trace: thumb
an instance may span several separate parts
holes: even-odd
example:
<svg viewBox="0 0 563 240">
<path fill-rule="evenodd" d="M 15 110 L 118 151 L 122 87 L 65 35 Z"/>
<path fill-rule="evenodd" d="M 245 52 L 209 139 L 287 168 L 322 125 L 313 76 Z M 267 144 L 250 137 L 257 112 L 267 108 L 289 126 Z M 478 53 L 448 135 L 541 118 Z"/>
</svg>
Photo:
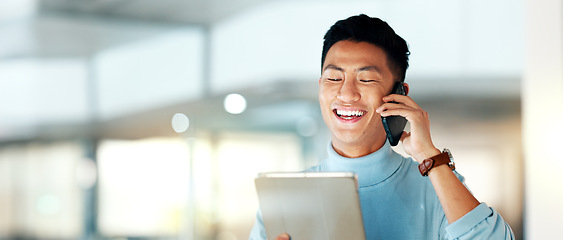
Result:
<svg viewBox="0 0 563 240">
<path fill-rule="evenodd" d="M 290 234 L 284 233 L 282 235 L 281 233 L 278 237 L 277 236 L 275 240 L 289 240 L 292 238 L 288 235 Z"/>
<path fill-rule="evenodd" d="M 404 131 L 403 132 L 400 138 L 401 143 L 402 142 L 408 137 L 412 134 L 410 132 L 408 133 Z"/>
</svg>

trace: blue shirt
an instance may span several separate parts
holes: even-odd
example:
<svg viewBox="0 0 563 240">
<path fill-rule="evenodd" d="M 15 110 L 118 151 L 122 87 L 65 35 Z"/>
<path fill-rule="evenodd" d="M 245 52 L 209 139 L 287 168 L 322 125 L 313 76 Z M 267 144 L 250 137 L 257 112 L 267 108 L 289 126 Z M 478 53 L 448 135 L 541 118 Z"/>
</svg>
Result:
<svg viewBox="0 0 563 240">
<path fill-rule="evenodd" d="M 347 158 L 336 153 L 330 143 L 328 149 L 328 158 L 320 164 L 306 171 L 345 171 L 354 172 L 358 175 L 359 191 L 365 230 L 367 239 L 514 239 L 512 231 L 508 225 L 497 212 L 483 203 L 452 224 L 448 223 L 438 198 L 429 179 L 421 176 L 418 170 L 418 163 L 411 158 L 406 158 L 392 150 L 388 142 L 376 152 L 360 158 Z M 260 211 L 258 211 L 256 222 L 249 239 L 266 239 L 265 232 Z M 464 178 L 454 171 L 457 177 L 463 182 Z"/>
</svg>

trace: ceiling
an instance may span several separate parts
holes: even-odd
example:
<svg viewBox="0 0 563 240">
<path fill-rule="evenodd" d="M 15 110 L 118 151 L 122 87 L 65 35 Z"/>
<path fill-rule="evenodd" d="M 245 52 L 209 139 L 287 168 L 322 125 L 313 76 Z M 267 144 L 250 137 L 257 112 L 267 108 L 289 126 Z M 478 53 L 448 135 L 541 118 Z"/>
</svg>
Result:
<svg viewBox="0 0 563 240">
<path fill-rule="evenodd" d="M 110 17 L 126 19 L 153 21 L 176 23 L 183 23 L 203 25 L 209 25 L 228 17 L 251 6 L 264 2 L 269 0 L 161 0 L 57 0 L 39 0 L 39 8 L 41 13 L 78 14 L 88 14 L 103 17 Z"/>
<path fill-rule="evenodd" d="M 11 36 L 0 40 L 0 59 L 66 57 L 88 57 L 105 49 L 161 34 L 172 29 L 191 25 L 207 27 L 237 13 L 269 0 L 162 0 L 156 1 L 148 0 L 25 0 L 34 4 L 8 3 L 0 3 L 0 8 L 6 8 L 0 14 L 5 16 L 0 18 L 0 35 Z M 9 18 L 9 12 L 16 12 Z M 35 12 L 27 8 L 36 8 Z"/>
</svg>

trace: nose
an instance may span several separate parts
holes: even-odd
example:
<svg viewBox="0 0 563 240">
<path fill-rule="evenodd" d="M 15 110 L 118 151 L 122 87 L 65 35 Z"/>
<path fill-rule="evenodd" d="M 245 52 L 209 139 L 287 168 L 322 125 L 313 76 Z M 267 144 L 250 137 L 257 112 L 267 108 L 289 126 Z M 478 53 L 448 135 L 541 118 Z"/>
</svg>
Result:
<svg viewBox="0 0 563 240">
<path fill-rule="evenodd" d="M 343 102 L 348 103 L 352 103 L 357 101 L 360 100 L 361 96 L 359 92 L 355 81 L 347 80 L 343 80 L 343 82 L 337 96 L 337 99 Z"/>
</svg>

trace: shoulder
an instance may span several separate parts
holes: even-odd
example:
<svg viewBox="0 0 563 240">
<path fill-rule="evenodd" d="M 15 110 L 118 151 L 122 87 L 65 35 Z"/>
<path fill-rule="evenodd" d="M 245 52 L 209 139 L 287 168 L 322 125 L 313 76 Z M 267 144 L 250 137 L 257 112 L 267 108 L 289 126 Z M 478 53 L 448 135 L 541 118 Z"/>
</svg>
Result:
<svg viewBox="0 0 563 240">
<path fill-rule="evenodd" d="M 437 199 L 433 186 L 429 178 L 421 175 L 418 168 L 419 163 L 410 157 L 406 157 L 401 155 L 403 158 L 403 163 L 400 169 L 397 173 L 397 178 L 400 178 L 399 182 L 400 186 L 397 187 L 410 189 L 411 194 L 426 198 L 426 200 L 432 202 Z"/>
<path fill-rule="evenodd" d="M 405 174 L 410 177 L 414 180 L 420 181 L 424 179 L 421 175 L 418 168 L 419 163 L 416 161 L 411 157 L 406 157 L 401 155 L 402 158 L 403 156 L 404 170 Z"/>
</svg>

